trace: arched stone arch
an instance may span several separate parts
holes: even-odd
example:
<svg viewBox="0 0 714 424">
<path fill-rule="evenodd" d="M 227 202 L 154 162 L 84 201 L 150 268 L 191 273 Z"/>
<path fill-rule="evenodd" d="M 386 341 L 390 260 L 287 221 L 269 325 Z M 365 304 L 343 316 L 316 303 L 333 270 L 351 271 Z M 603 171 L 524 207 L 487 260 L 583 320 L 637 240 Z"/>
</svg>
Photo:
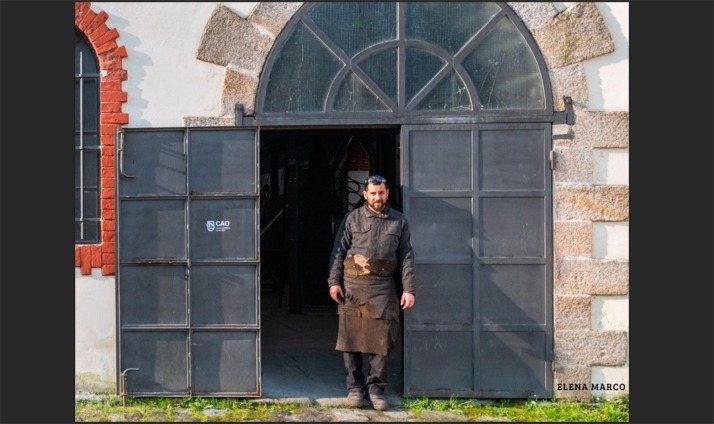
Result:
<svg viewBox="0 0 714 424">
<path fill-rule="evenodd" d="M 128 114 L 121 111 L 122 106 L 127 100 L 127 93 L 122 90 L 122 81 L 127 80 L 127 71 L 123 68 L 122 61 L 127 55 L 125 47 L 117 45 L 116 40 L 119 36 L 117 29 L 111 29 L 105 24 L 109 16 L 103 10 L 99 13 L 92 11 L 90 2 L 76 2 L 75 7 L 75 26 L 87 39 L 97 55 L 100 73 L 100 98 L 99 125 L 100 129 L 99 140 L 101 148 L 100 163 L 100 189 L 101 243 L 91 245 L 75 245 L 75 266 L 80 268 L 81 275 L 89 275 L 92 268 L 100 268 L 102 275 L 115 275 L 115 227 L 114 162 L 114 133 L 115 129 L 129 122 Z"/>
<path fill-rule="evenodd" d="M 266 60 L 275 40 L 286 24 L 303 3 L 270 3 L 260 2 L 248 18 L 243 18 L 222 4 L 218 5 L 207 22 L 196 55 L 197 59 L 224 66 L 225 72 L 221 102 L 221 115 L 234 118 L 234 105 L 239 102 L 244 106 L 246 114 L 252 114 L 254 110 L 259 80 Z M 551 79 L 554 107 L 555 111 L 564 111 L 563 95 L 571 96 L 575 107 L 587 109 L 587 85 L 582 62 L 614 51 L 614 44 L 602 17 L 594 3 L 577 3 L 560 14 L 552 3 L 508 2 L 509 6 L 516 12 L 533 35 L 546 62 Z"/>
</svg>

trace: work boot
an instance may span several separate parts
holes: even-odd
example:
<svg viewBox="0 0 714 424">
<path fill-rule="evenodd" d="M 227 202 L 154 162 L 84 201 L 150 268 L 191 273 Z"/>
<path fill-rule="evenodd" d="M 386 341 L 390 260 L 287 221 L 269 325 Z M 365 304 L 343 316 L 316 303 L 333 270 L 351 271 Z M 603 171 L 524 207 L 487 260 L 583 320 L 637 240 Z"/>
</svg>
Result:
<svg viewBox="0 0 714 424">
<path fill-rule="evenodd" d="M 363 406 L 363 400 L 364 396 L 362 392 L 356 391 L 350 391 L 352 392 L 348 392 L 347 398 L 347 402 L 349 406 L 355 408 L 359 408 Z"/>
<path fill-rule="evenodd" d="M 374 409 L 380 411 L 385 411 L 389 409 L 389 405 L 383 395 L 377 394 L 370 394 L 370 399 L 372 403 Z"/>
</svg>

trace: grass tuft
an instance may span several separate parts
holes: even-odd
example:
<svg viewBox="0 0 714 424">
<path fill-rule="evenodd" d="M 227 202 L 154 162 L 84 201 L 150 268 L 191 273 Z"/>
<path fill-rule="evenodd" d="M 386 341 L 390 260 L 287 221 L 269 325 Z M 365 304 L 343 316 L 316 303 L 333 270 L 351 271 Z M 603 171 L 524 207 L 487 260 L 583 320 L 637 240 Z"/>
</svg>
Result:
<svg viewBox="0 0 714 424">
<path fill-rule="evenodd" d="M 460 400 L 453 398 L 446 400 L 431 400 L 427 398 L 406 399 L 403 404 L 403 409 L 413 412 L 419 417 L 425 410 L 441 411 L 463 416 L 470 421 L 494 421 L 495 419 L 507 421 L 528 422 L 629 422 L 629 402 L 627 398 L 617 398 L 610 400 L 604 400 L 594 399 L 588 402 L 561 400 L 500 400 L 496 401 L 466 400 Z"/>
<path fill-rule="evenodd" d="M 75 422 L 114 422 L 119 421 L 142 422 L 229 422 L 252 421 L 285 421 L 277 418 L 302 411 L 307 406 L 296 404 L 279 404 L 255 402 L 250 399 L 221 398 L 131 398 L 110 397 L 102 400 L 75 400 Z M 465 421 L 556 422 L 629 422 L 629 397 L 624 397 L 607 400 L 597 398 L 587 401 L 529 399 L 525 400 L 493 400 L 459 399 L 453 397 L 448 399 L 408 398 L 403 400 L 401 408 L 418 419 L 427 411 L 439 411 L 463 417 Z M 319 409 L 323 407 L 313 405 L 306 408 Z"/>
</svg>

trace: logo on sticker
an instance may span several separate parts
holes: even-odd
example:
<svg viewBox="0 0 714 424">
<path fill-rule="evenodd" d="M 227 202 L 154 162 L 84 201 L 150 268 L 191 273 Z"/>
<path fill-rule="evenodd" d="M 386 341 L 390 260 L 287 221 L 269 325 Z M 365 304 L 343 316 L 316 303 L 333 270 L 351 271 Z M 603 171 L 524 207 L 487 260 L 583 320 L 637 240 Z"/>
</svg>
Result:
<svg viewBox="0 0 714 424">
<path fill-rule="evenodd" d="M 209 232 L 222 232 L 226 231 L 230 229 L 230 221 L 227 220 L 217 221 L 208 220 L 206 223 L 206 227 Z"/>
</svg>

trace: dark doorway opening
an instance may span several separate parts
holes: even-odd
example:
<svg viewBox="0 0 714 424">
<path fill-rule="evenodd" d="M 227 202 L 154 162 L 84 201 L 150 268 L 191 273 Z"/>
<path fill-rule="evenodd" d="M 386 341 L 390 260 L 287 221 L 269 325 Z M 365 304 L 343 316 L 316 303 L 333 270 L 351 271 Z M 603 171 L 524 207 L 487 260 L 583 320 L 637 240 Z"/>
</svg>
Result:
<svg viewBox="0 0 714 424">
<path fill-rule="evenodd" d="M 260 130 L 261 227 L 260 248 L 261 272 L 261 349 L 262 391 L 264 397 L 345 397 L 344 372 L 341 353 L 334 350 L 337 328 L 336 304 L 328 297 L 327 283 L 329 259 L 336 230 L 345 214 L 362 203 L 361 193 L 366 176 L 378 173 L 387 179 L 390 189 L 390 205 L 402 211 L 399 175 L 399 128 Z M 402 382 L 402 352 L 400 338 L 397 349 L 391 355 L 389 392 L 401 394 Z"/>
</svg>

